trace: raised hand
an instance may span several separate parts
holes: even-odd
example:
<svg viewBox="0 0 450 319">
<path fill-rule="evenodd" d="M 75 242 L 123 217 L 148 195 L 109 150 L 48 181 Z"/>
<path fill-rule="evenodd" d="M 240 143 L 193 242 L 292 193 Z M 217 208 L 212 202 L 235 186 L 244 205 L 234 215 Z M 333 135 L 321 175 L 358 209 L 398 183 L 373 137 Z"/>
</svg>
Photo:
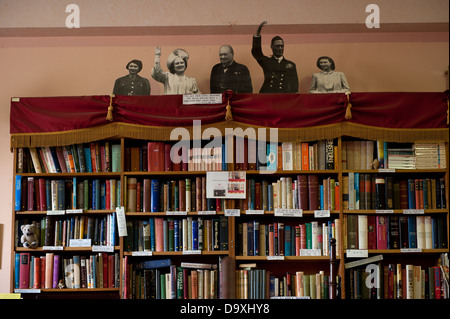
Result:
<svg viewBox="0 0 450 319">
<path fill-rule="evenodd" d="M 267 21 L 262 21 L 264 22 L 261 22 L 257 29 L 256 36 L 260 36 L 261 30 L 263 27 L 263 26 L 267 24 Z"/>
</svg>

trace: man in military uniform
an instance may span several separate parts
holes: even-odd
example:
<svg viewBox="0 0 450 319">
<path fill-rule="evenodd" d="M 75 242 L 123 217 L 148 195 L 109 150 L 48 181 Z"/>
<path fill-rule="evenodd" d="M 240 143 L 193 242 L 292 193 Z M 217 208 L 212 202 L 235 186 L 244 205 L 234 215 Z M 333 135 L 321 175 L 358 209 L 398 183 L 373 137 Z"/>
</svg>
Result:
<svg viewBox="0 0 450 319">
<path fill-rule="evenodd" d="M 138 74 L 142 69 L 143 66 L 141 60 L 131 60 L 126 66 L 126 68 L 129 72 L 129 74 L 122 77 L 118 78 L 115 82 L 113 90 L 113 94 L 118 95 L 150 95 L 151 89 L 149 80 L 138 75 Z"/>
<path fill-rule="evenodd" d="M 222 93 L 227 90 L 231 90 L 235 93 L 252 93 L 253 90 L 249 70 L 245 65 L 237 63 L 234 59 L 234 53 L 233 48 L 229 45 L 222 45 L 219 50 L 219 55 L 220 63 L 214 65 L 211 71 L 210 84 L 210 93 Z"/>
<path fill-rule="evenodd" d="M 252 54 L 262 68 L 264 73 L 264 82 L 260 90 L 260 93 L 298 93 L 298 77 L 295 63 L 284 58 L 283 54 L 284 52 L 284 42 L 282 38 L 278 36 L 274 37 L 271 42 L 271 48 L 273 53 L 272 57 L 264 56 L 261 47 L 261 28 L 268 22 L 264 21 L 259 26 L 256 33 L 253 37 Z"/>
</svg>

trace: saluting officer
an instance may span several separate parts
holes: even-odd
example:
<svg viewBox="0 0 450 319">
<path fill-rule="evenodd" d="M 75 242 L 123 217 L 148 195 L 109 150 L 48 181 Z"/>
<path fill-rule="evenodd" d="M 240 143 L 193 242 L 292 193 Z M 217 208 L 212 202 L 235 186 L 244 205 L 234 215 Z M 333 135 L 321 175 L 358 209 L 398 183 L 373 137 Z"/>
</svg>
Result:
<svg viewBox="0 0 450 319">
<path fill-rule="evenodd" d="M 298 77 L 295 63 L 284 58 L 283 54 L 284 52 L 284 42 L 282 38 L 278 36 L 274 37 L 271 42 L 271 48 L 273 53 L 272 57 L 264 56 L 261 46 L 261 29 L 268 22 L 264 21 L 259 25 L 256 33 L 253 37 L 252 54 L 262 68 L 264 73 L 264 82 L 260 90 L 260 93 L 298 93 Z"/>
</svg>

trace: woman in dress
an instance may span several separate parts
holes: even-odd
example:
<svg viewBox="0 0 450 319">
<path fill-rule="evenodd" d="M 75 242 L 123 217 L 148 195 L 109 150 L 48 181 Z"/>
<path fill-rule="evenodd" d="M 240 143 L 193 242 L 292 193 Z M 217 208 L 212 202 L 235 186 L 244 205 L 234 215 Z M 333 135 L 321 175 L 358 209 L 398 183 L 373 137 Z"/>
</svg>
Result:
<svg viewBox="0 0 450 319">
<path fill-rule="evenodd" d="M 313 74 L 310 88 L 309 93 L 350 93 L 350 89 L 346 78 L 344 73 L 335 71 L 335 64 L 332 58 L 325 56 L 321 56 L 323 57 L 319 57 L 316 63 L 317 67 L 323 71 Z"/>
<path fill-rule="evenodd" d="M 155 80 L 164 84 L 164 94 L 201 94 L 195 78 L 186 76 L 185 71 L 187 67 L 187 63 L 189 56 L 185 50 L 179 49 L 174 50 L 169 56 L 167 62 L 167 66 L 170 72 L 164 72 L 160 65 L 161 47 L 155 47 L 155 62 L 152 71 L 152 76 Z"/>
</svg>

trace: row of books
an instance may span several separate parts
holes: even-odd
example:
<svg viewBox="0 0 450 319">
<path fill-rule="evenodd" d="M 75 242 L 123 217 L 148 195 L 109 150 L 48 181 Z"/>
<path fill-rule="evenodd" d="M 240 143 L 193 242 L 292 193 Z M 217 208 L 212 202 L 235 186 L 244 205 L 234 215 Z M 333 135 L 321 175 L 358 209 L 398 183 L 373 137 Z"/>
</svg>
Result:
<svg viewBox="0 0 450 319">
<path fill-rule="evenodd" d="M 206 198 L 206 176 L 198 176 L 194 178 L 185 178 L 177 180 L 170 180 L 166 181 L 157 179 L 142 179 L 131 177 L 126 177 L 127 189 L 125 200 L 127 212 L 139 212 L 182 211 L 190 212 L 191 211 L 216 211 L 220 206 L 219 200 Z"/>
<path fill-rule="evenodd" d="M 216 146 L 197 146 L 195 142 L 183 145 L 178 143 L 174 144 L 167 142 L 157 142 L 153 141 L 139 145 L 125 147 L 125 171 L 224 171 L 232 169 L 237 170 L 318 170 L 337 169 L 336 165 L 337 147 L 333 140 L 320 140 L 316 142 L 283 142 L 279 144 L 263 143 L 254 140 L 237 137 L 230 144 L 228 140 Z"/>
<path fill-rule="evenodd" d="M 83 144 L 77 144 L 65 146 L 51 147 L 23 148 L 18 148 L 17 161 L 17 173 L 69 173 L 102 172 L 119 172 L 121 169 L 121 144 L 108 141 L 103 142 L 94 142 Z"/>
<path fill-rule="evenodd" d="M 363 215 L 349 214 L 344 217 L 346 220 L 346 230 L 347 238 L 344 244 L 347 249 L 448 249 L 447 236 L 447 224 L 445 216 L 413 215 Z"/>
<path fill-rule="evenodd" d="M 194 263 L 182 262 L 179 266 L 173 265 L 171 259 L 155 260 L 151 260 L 134 263 L 130 263 L 126 255 L 124 261 L 125 274 L 123 298 L 126 299 L 217 299 L 219 295 L 219 273 L 217 264 Z"/>
<path fill-rule="evenodd" d="M 229 170 L 228 163 L 234 163 L 234 170 L 257 170 L 261 169 L 278 170 L 314 170 L 337 169 L 337 147 L 334 140 L 321 140 L 314 142 L 284 142 L 279 144 L 259 143 L 254 140 L 237 137 L 232 144 L 227 142 L 215 147 L 197 146 L 192 142 L 193 146 L 151 141 L 137 146 L 125 146 L 124 162 L 126 171 L 202 171 Z M 121 159 L 121 144 L 105 141 L 56 147 L 18 148 L 17 173 L 32 172 L 36 173 L 116 172 L 120 171 Z M 414 169 L 425 169 L 446 168 L 445 143 L 389 143 L 381 140 L 375 141 L 368 140 L 346 141 L 342 141 L 342 169 L 359 170 L 371 169 L 373 160 L 378 159 L 381 168 Z M 228 159 L 228 153 L 232 155 L 232 159 Z"/>
<path fill-rule="evenodd" d="M 34 226 L 38 247 L 45 246 L 73 247 L 90 246 L 98 245 L 99 246 L 114 246 L 119 245 L 119 240 L 115 212 L 104 216 L 89 216 L 76 214 L 71 216 L 67 215 L 61 216 L 47 215 L 39 220 L 18 219 L 16 223 L 15 235 L 16 241 L 16 247 L 22 246 L 20 239 L 22 232 L 20 227 L 24 224 L 33 224 Z"/>
<path fill-rule="evenodd" d="M 216 218 L 190 217 L 183 218 L 174 218 L 152 217 L 146 220 L 127 219 L 127 236 L 125 239 L 125 251 L 137 251 L 160 252 L 166 251 L 228 251 L 228 217 L 222 216 Z"/>
<path fill-rule="evenodd" d="M 15 289 L 53 289 L 106 288 L 119 288 L 120 278 L 120 261 L 118 253 L 113 254 L 101 253 L 86 255 L 76 255 L 69 257 L 51 252 L 41 256 L 35 255 L 27 252 L 15 253 Z"/>
<path fill-rule="evenodd" d="M 315 174 L 309 175 L 299 175 L 295 177 L 282 177 L 275 181 L 250 179 L 246 180 L 247 199 L 226 200 L 206 197 L 206 176 L 199 176 L 192 178 L 184 178 L 176 180 L 166 180 L 130 177 L 126 177 L 127 191 L 124 200 L 127 212 L 195 211 L 220 211 L 226 208 L 239 208 L 243 210 L 260 210 L 273 211 L 278 208 L 312 210 L 338 210 L 340 206 L 339 183 L 333 178 L 329 177 L 319 180 L 319 176 Z"/>
<path fill-rule="evenodd" d="M 347 291 L 346 295 L 350 299 L 448 299 L 448 273 L 446 278 L 440 266 L 424 267 L 419 265 L 405 264 L 391 264 L 383 265 L 381 262 L 376 264 L 376 275 L 362 267 L 347 269 Z M 370 276 L 374 278 L 367 278 Z"/>
<path fill-rule="evenodd" d="M 236 299 L 262 299 L 294 297 L 309 299 L 330 299 L 330 276 L 326 275 L 324 271 L 312 274 L 307 274 L 303 271 L 297 271 L 294 273 L 287 273 L 283 276 L 275 276 L 270 270 L 260 269 L 249 267 L 245 265 L 240 265 L 245 269 L 240 269 L 236 270 Z"/>
<path fill-rule="evenodd" d="M 263 224 L 258 220 L 253 220 L 237 224 L 236 247 L 236 254 L 243 256 L 324 256 L 328 256 L 330 251 L 329 243 L 331 238 L 339 238 L 340 230 L 340 219 L 336 219 L 321 223 L 314 221 L 308 223 L 294 224 L 288 224 L 284 222 L 276 222 L 267 224 Z M 340 254 L 338 247 L 336 247 L 336 256 Z"/>
<path fill-rule="evenodd" d="M 353 140 L 349 141 L 345 140 L 342 143 L 342 168 L 345 170 L 364 170 L 373 169 L 372 163 L 375 159 L 378 160 L 379 168 L 386 169 L 446 169 L 446 154 L 444 142 L 430 143 L 393 143 L 380 140 L 375 141 L 367 140 Z"/>
<path fill-rule="evenodd" d="M 248 192 L 247 197 L 249 209 L 263 210 L 272 211 L 276 209 L 328 210 L 338 210 L 340 206 L 339 191 L 339 184 L 333 177 L 324 178 L 320 179 L 318 175 L 313 174 L 307 175 L 299 175 L 296 177 L 282 177 L 273 182 L 265 180 L 260 181 L 253 179 L 248 179 Z"/>
<path fill-rule="evenodd" d="M 121 202 L 121 183 L 120 179 L 82 179 L 75 177 L 68 179 L 50 179 L 30 177 L 23 177 L 20 175 L 16 175 L 15 192 L 15 211 L 46 211 L 69 210 L 114 210 L 116 206 L 120 206 Z"/>
<path fill-rule="evenodd" d="M 353 173 L 349 173 L 343 176 L 343 208 L 352 210 L 365 209 L 375 209 L 379 210 L 388 209 L 444 209 L 447 207 L 446 196 L 446 187 L 445 178 L 413 178 L 397 180 L 391 175 L 384 176 L 376 174 Z"/>
</svg>

